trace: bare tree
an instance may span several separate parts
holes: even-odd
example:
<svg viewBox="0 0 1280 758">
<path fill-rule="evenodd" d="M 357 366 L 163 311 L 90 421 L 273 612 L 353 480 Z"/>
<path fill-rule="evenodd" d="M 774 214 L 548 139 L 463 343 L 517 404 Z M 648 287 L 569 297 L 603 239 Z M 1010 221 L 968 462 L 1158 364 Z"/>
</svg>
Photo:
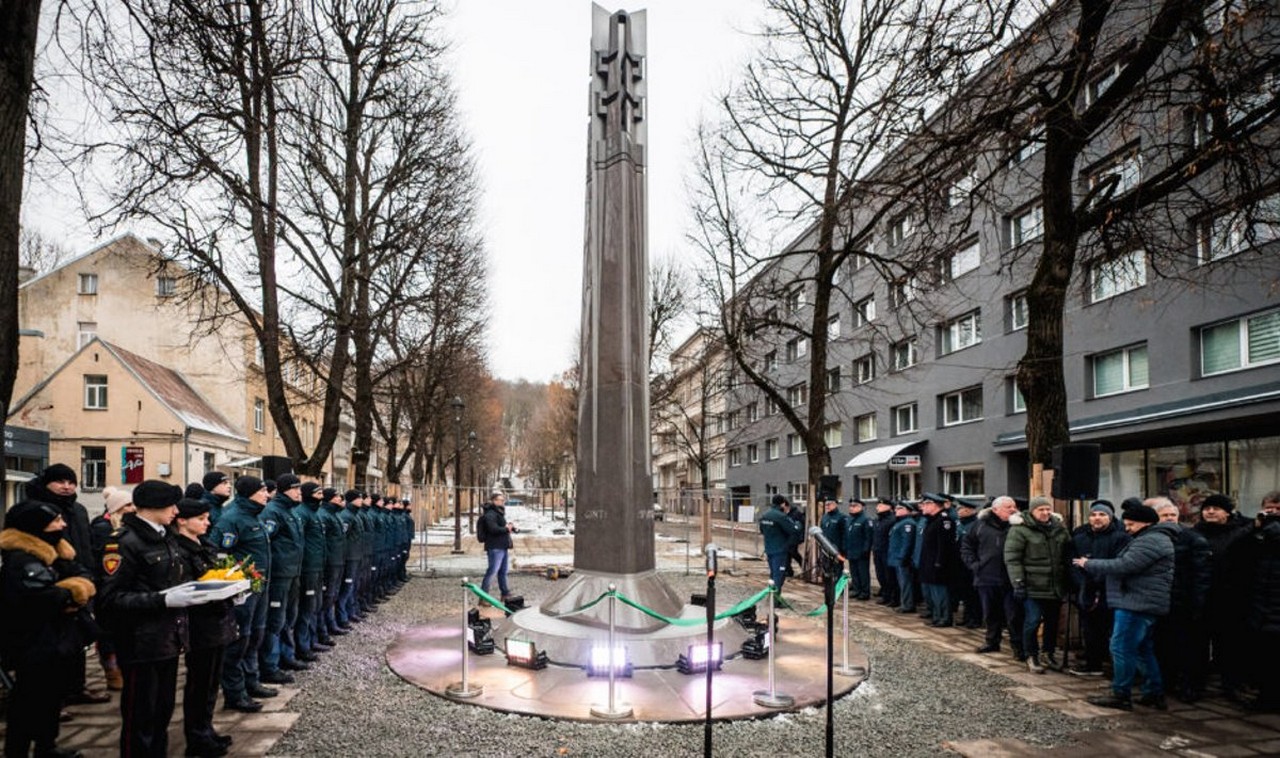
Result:
<svg viewBox="0 0 1280 758">
<path fill-rule="evenodd" d="M 720 417 L 728 390 L 728 357 L 719 340 L 717 330 L 700 328 L 685 342 L 679 355 L 673 355 L 671 370 L 654 378 L 655 387 L 652 403 L 652 426 L 657 437 L 697 468 L 701 485 L 705 489 L 710 485 L 710 463 L 725 452 Z"/>
<path fill-rule="evenodd" d="M 64 244 L 45 235 L 38 230 L 24 225 L 20 232 L 19 265 L 30 268 L 38 273 L 50 271 L 60 265 L 62 261 L 70 257 L 70 253 Z"/>
</svg>

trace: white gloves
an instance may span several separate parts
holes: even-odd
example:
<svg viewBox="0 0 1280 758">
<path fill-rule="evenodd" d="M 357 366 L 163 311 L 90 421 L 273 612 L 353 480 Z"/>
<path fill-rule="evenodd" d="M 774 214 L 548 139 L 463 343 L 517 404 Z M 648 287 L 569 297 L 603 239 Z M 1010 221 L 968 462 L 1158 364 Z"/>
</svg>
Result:
<svg viewBox="0 0 1280 758">
<path fill-rule="evenodd" d="M 209 599 L 207 593 L 202 592 L 193 587 L 177 587 L 164 594 L 166 608 L 184 608 L 206 603 Z"/>
</svg>

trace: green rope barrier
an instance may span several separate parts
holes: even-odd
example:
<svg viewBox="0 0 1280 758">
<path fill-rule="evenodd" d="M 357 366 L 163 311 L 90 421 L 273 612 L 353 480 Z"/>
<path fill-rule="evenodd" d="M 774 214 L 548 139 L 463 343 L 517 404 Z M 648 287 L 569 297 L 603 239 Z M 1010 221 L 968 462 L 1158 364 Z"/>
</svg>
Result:
<svg viewBox="0 0 1280 758">
<path fill-rule="evenodd" d="M 668 617 L 644 606 L 620 593 L 606 591 L 588 603 L 558 616 L 562 618 L 582 613 L 612 595 L 622 602 L 651 617 L 669 624 L 679 626 L 693 626 L 704 623 L 706 619 L 688 619 Z M 755 605 L 767 596 L 771 590 L 765 587 L 754 595 L 741 601 L 730 608 L 713 617 L 715 621 L 734 616 Z M 505 613 L 513 613 L 505 605 L 473 583 L 467 583 L 465 586 L 478 596 Z"/>
<path fill-rule="evenodd" d="M 502 611 L 508 615 L 512 613 L 501 601 L 490 595 L 478 586 L 472 583 L 466 583 L 465 586 L 471 590 L 476 595 Z"/>
<path fill-rule="evenodd" d="M 842 592 L 844 587 L 849 581 L 849 574 L 842 574 L 835 587 L 833 593 L 833 597 L 838 597 Z M 805 614 L 806 617 L 812 617 L 820 615 L 826 612 L 827 607 L 825 602 L 815 609 Z"/>
</svg>

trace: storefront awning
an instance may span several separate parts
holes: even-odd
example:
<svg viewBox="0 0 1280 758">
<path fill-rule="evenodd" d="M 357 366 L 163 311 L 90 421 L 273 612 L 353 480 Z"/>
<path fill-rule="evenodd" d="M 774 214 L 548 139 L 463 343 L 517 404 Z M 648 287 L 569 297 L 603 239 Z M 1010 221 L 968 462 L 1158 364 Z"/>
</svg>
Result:
<svg viewBox="0 0 1280 758">
<path fill-rule="evenodd" d="M 256 456 L 228 462 L 218 465 L 225 468 L 249 468 L 260 469 L 262 465 L 262 456 Z"/>
<path fill-rule="evenodd" d="M 913 448 L 925 445 L 928 441 L 918 439 L 869 449 L 858 454 L 846 464 L 844 468 L 863 468 L 882 467 L 887 465 L 892 457 Z"/>
</svg>

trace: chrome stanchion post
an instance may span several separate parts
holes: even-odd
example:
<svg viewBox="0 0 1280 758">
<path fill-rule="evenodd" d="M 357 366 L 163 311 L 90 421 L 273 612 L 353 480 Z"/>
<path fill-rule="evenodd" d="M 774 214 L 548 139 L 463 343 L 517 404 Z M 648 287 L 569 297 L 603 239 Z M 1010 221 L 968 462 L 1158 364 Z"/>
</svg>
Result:
<svg viewBox="0 0 1280 758">
<path fill-rule="evenodd" d="M 590 711 L 593 716 L 609 719 L 621 719 L 630 718 L 633 712 L 631 707 L 626 703 L 618 704 L 615 699 L 616 691 L 616 666 L 618 662 L 616 658 L 617 647 L 615 639 L 616 626 L 615 622 L 616 608 L 616 585 L 610 583 L 608 587 L 609 593 L 608 661 L 608 702 L 606 707 L 593 706 Z"/>
<path fill-rule="evenodd" d="M 835 671 L 844 676 L 862 676 L 866 671 L 861 667 L 851 667 L 849 662 L 850 648 L 849 601 L 849 592 L 851 581 L 846 581 L 842 594 L 843 604 L 843 665 Z M 852 566 L 847 566 L 846 578 L 851 579 L 852 573 Z"/>
<path fill-rule="evenodd" d="M 776 593 L 775 583 L 771 580 L 768 586 L 770 591 L 768 597 L 768 629 L 767 634 L 769 639 L 767 664 L 768 678 L 768 690 L 754 691 L 752 700 L 758 705 L 773 708 L 782 708 L 794 706 L 794 698 L 789 695 L 776 692 L 775 656 L 774 651 L 776 640 L 775 631 L 776 627 L 774 598 Z"/>
<path fill-rule="evenodd" d="M 475 697 L 483 693 L 483 685 L 473 686 L 469 684 L 469 645 L 468 641 L 469 621 L 468 617 L 470 597 L 470 592 L 468 588 L 469 579 L 464 577 L 462 581 L 463 592 L 461 642 L 461 680 L 446 687 L 446 694 L 451 697 L 461 699 L 467 699 Z"/>
</svg>

